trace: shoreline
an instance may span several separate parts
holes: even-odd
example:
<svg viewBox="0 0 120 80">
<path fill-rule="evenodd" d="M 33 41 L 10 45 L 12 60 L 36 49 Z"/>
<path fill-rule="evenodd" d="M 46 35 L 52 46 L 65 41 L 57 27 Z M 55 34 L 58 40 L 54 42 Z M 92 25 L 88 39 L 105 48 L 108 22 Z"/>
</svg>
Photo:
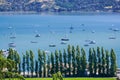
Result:
<svg viewBox="0 0 120 80">
<path fill-rule="evenodd" d="M 120 14 L 117 12 L 106 12 L 102 11 L 100 12 L 96 12 L 90 11 L 92 12 L 78 11 L 67 11 L 55 12 L 45 11 L 47 12 L 42 12 L 28 11 L 24 12 L 26 11 L 12 11 L 6 12 L 8 11 L 4 12 L 0 12 L 0 15 L 29 15 L 27 14 L 31 15 L 35 14 L 36 15 L 95 15 L 108 14 Z"/>
</svg>

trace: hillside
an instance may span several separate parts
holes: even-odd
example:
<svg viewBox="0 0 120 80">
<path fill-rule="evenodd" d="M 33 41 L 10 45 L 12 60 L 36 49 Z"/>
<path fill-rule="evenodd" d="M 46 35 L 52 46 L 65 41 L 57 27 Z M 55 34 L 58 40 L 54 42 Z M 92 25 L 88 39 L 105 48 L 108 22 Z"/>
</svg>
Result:
<svg viewBox="0 0 120 80">
<path fill-rule="evenodd" d="M 99 12 L 103 11 L 116 12 L 120 12 L 120 0 L 0 0 L 0 9 L 1 13 L 3 11 L 33 11 L 37 12 L 46 11 L 54 12 L 58 11 L 56 12 L 63 11 L 90 11 L 97 12 L 101 11 Z"/>
</svg>

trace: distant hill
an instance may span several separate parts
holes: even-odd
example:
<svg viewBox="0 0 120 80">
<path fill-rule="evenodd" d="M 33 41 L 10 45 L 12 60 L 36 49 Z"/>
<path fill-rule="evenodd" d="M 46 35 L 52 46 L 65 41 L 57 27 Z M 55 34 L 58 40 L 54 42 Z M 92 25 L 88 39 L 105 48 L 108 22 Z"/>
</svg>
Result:
<svg viewBox="0 0 120 80">
<path fill-rule="evenodd" d="M 66 11 L 86 11 L 84 12 L 88 11 L 99 12 L 104 11 L 109 12 L 107 11 L 112 12 L 120 12 L 120 0 L 0 0 L 0 12 L 11 11 L 33 11 L 38 12 L 49 11 L 53 12 Z"/>
</svg>

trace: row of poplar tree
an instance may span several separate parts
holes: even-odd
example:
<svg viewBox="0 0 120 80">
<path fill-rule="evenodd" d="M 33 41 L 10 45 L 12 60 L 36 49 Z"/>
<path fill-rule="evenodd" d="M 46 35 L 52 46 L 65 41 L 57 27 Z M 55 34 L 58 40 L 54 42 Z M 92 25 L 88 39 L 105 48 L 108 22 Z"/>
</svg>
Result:
<svg viewBox="0 0 120 80">
<path fill-rule="evenodd" d="M 116 55 L 113 49 L 109 50 L 111 51 L 106 50 L 105 51 L 103 47 L 91 48 L 89 48 L 88 56 L 87 58 L 86 53 L 84 49 L 79 47 L 80 46 L 72 46 L 68 45 L 67 49 L 65 49 L 62 51 L 59 50 L 58 52 L 56 49 L 54 53 L 50 53 L 48 54 L 44 51 L 38 50 L 38 54 L 35 54 L 31 51 L 33 50 L 26 51 L 26 53 L 22 54 L 21 59 L 19 55 L 16 50 L 10 49 L 9 50 L 9 54 L 7 58 L 15 61 L 16 65 L 15 72 L 22 73 L 24 77 L 49 77 L 54 73 L 58 72 L 59 71 L 66 77 L 88 77 L 86 76 L 93 77 L 111 77 L 116 75 L 116 70 L 117 66 L 116 61 Z M 38 55 L 37 59 L 36 57 L 35 59 L 34 55 Z"/>
</svg>

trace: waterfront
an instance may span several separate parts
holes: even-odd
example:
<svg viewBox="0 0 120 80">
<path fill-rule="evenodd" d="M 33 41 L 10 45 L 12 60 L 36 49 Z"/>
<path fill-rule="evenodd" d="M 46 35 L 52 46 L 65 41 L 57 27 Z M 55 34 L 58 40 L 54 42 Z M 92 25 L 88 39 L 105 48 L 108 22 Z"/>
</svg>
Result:
<svg viewBox="0 0 120 80">
<path fill-rule="evenodd" d="M 13 46 L 19 53 L 20 54 L 25 53 L 26 50 L 33 50 L 34 54 L 35 52 L 36 54 L 38 49 L 45 50 L 48 54 L 51 52 L 52 52 L 57 49 L 58 50 L 62 50 L 67 47 L 68 44 L 73 45 L 80 45 L 78 46 L 83 47 L 87 50 L 90 48 L 88 47 L 94 47 L 96 48 L 98 46 L 102 47 L 102 46 L 106 49 L 110 50 L 112 47 L 115 51 L 117 56 L 117 59 L 118 67 L 120 67 L 120 60 L 119 62 L 120 54 L 120 42 L 119 44 L 120 38 L 120 34 L 119 30 L 120 24 L 120 15 L 112 14 L 106 14 L 88 15 L 90 14 L 84 15 L 38 15 L 34 14 L 30 15 L 19 15 L 15 14 L 17 15 L 0 15 L 0 49 L 6 49 L 10 48 L 9 43 L 14 43 L 14 46 Z M 66 44 L 61 44 L 61 39 L 66 37 L 70 40 L 66 42 L 64 43 Z M 95 44 L 89 44 L 89 40 L 95 42 Z M 36 34 L 40 34 L 40 37 L 36 37 L 35 38 Z M 51 47 L 48 45 L 56 45 L 55 47 Z M 71 25 L 73 27 L 72 32 L 70 29 Z M 16 37 L 14 38 L 9 38 L 11 37 Z M 38 56 L 36 55 L 35 55 L 36 57 Z"/>
</svg>

